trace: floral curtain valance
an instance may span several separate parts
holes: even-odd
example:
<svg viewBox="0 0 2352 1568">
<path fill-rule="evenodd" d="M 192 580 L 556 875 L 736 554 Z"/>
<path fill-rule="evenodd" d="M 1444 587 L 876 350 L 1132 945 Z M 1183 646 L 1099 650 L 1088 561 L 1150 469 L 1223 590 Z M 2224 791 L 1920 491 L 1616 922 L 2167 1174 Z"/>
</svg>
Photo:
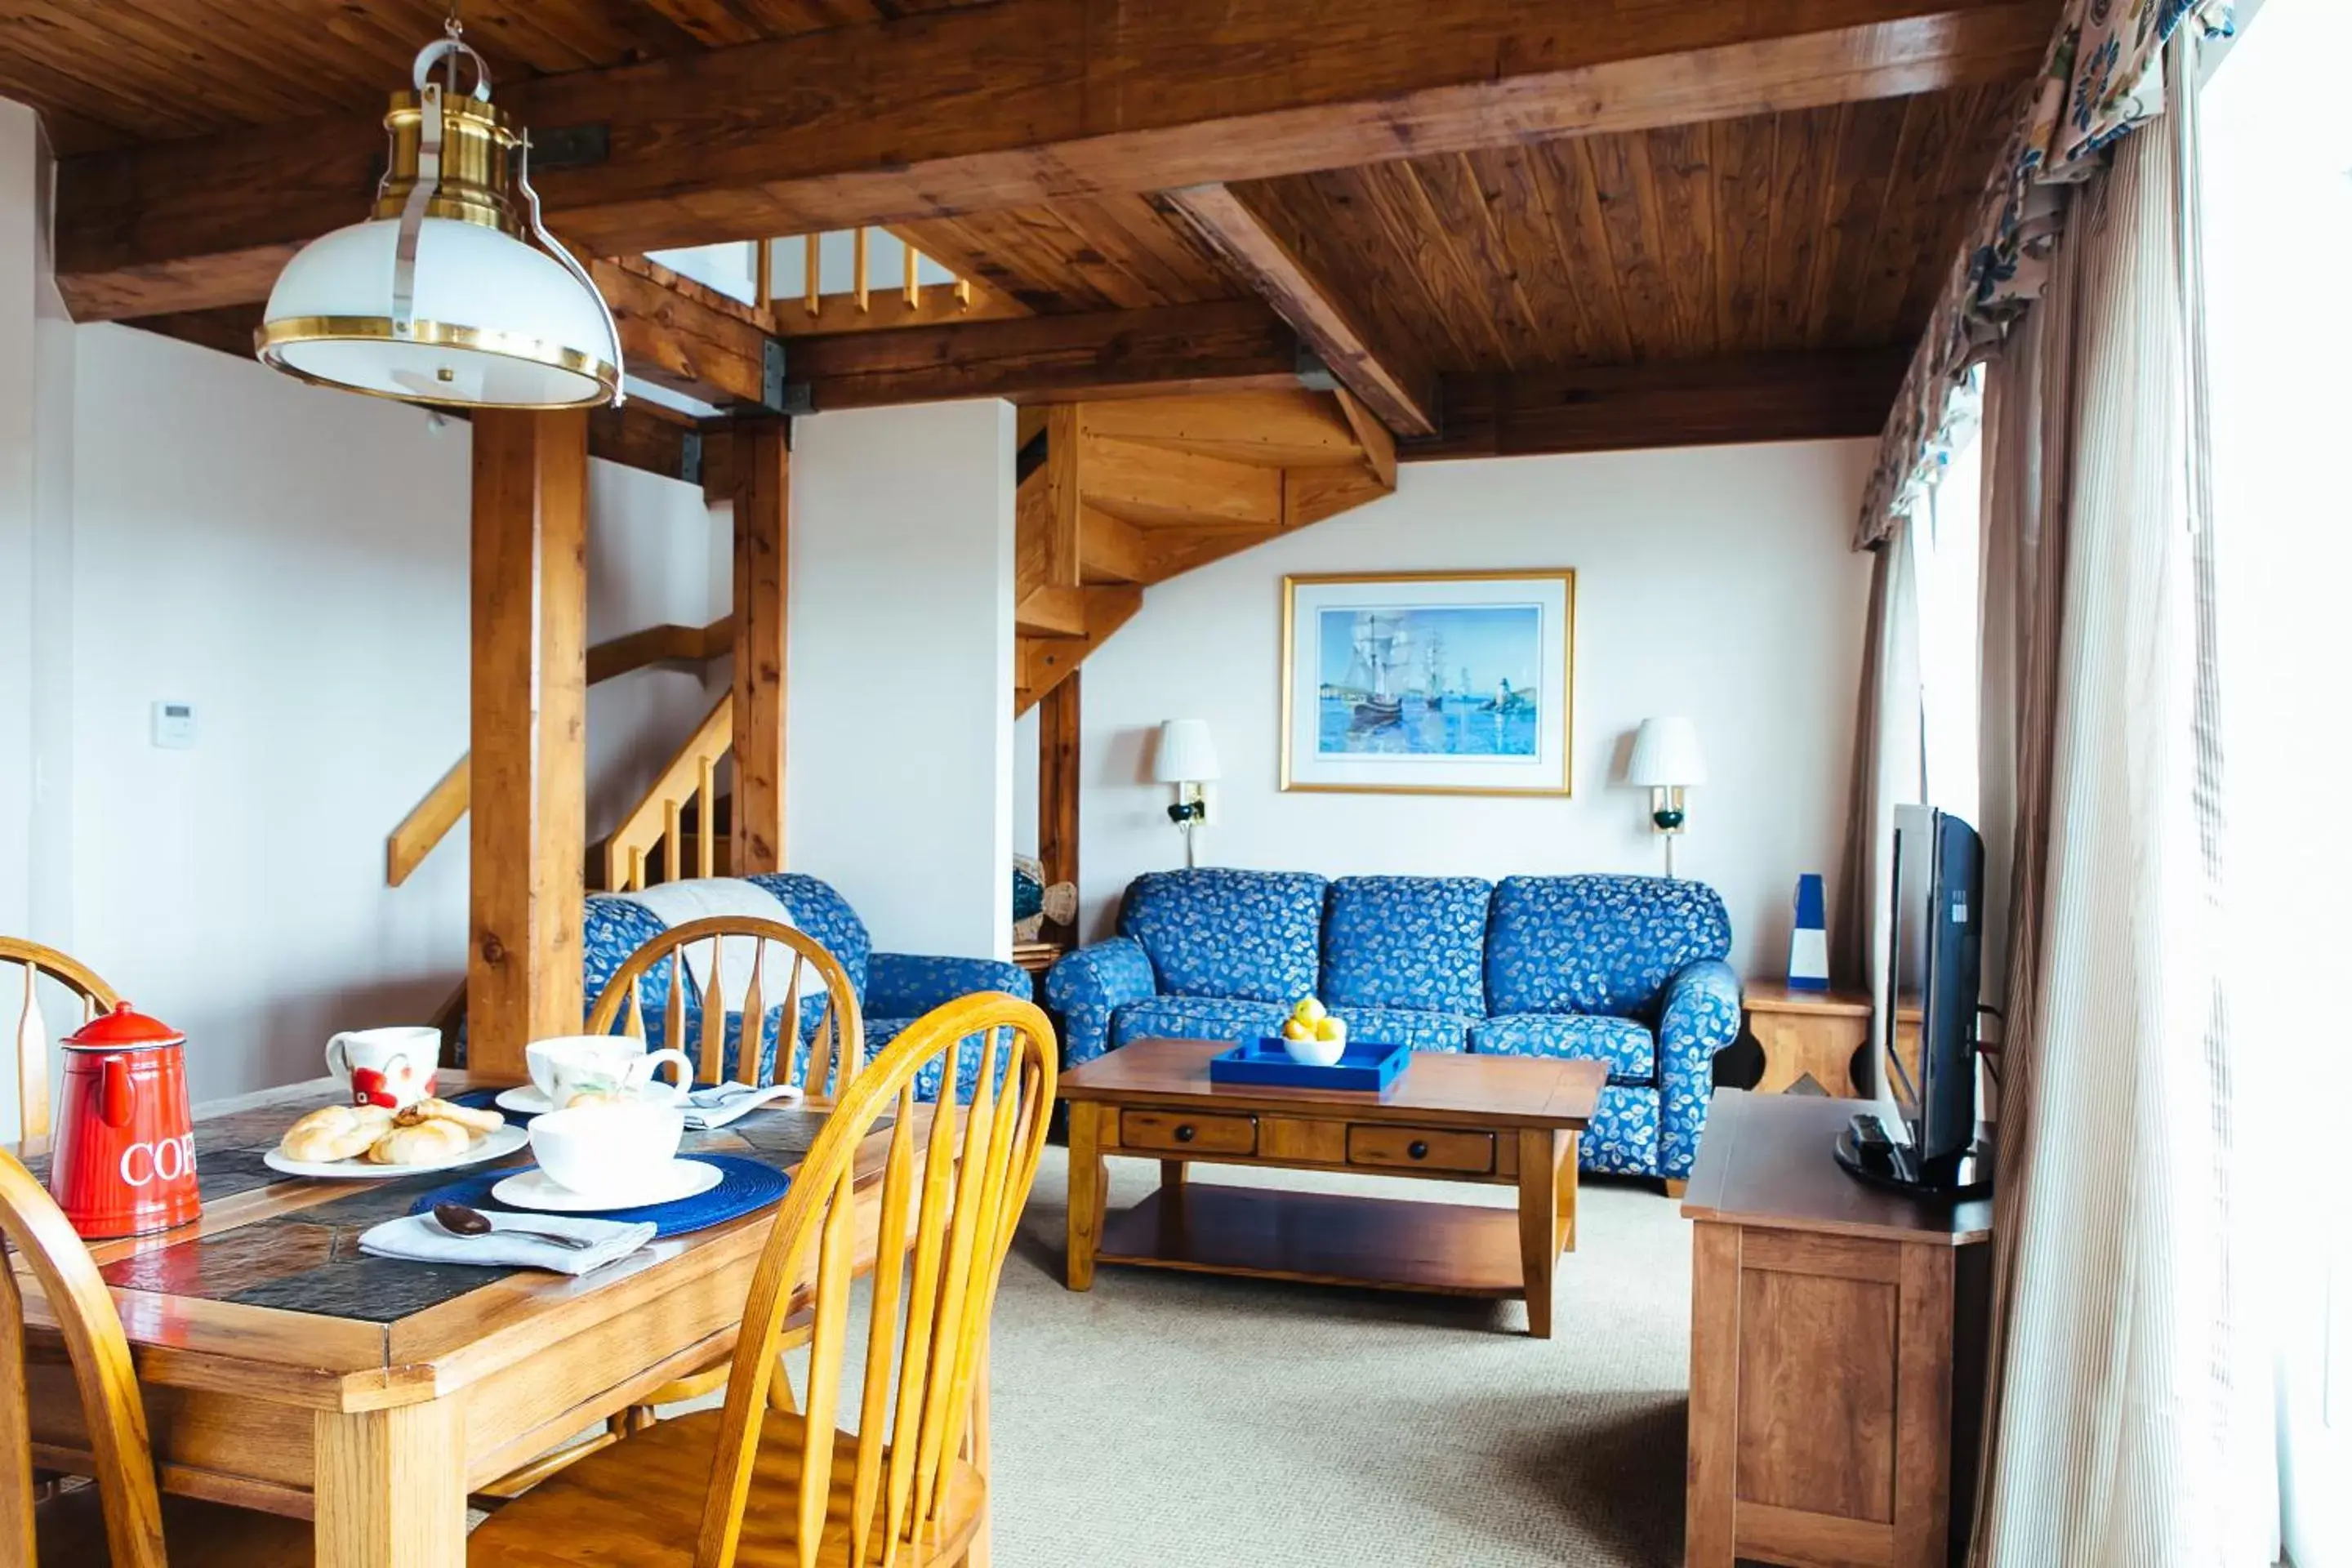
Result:
<svg viewBox="0 0 2352 1568">
<path fill-rule="evenodd" d="M 2162 47 L 2186 20 L 2204 37 L 2226 36 L 2232 26 L 2225 0 L 2069 0 L 2038 79 L 1989 183 L 1972 241 L 1957 258 L 1889 415 L 1857 526 L 1856 549 L 1873 548 L 1935 487 L 1953 452 L 1964 446 L 1978 419 L 1977 397 L 1968 373 L 2042 291 L 2063 210 L 2063 186 L 2086 180 L 2101 165 L 2101 150 L 2163 110 Z"/>
</svg>

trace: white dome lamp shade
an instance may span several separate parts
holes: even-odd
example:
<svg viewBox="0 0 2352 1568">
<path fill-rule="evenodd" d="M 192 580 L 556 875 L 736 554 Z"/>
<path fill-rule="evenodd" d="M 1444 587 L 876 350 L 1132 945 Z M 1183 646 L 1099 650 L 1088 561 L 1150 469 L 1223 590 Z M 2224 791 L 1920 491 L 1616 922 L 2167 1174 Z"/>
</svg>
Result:
<svg viewBox="0 0 2352 1568">
<path fill-rule="evenodd" d="M 583 268 L 542 227 L 529 175 L 529 139 L 490 103 L 488 68 L 451 26 L 450 34 L 420 50 L 414 71 L 415 90 L 396 93 L 385 119 L 392 150 L 372 217 L 314 240 L 289 263 L 273 289 L 255 343 L 261 361 L 306 381 L 381 396 L 450 406 L 556 409 L 620 403 L 623 358 L 614 319 Z M 472 61 L 478 81 L 470 94 L 457 90 L 459 58 Z M 523 213 L 509 195 L 510 160 Z M 446 81 L 432 79 L 445 60 Z"/>
</svg>

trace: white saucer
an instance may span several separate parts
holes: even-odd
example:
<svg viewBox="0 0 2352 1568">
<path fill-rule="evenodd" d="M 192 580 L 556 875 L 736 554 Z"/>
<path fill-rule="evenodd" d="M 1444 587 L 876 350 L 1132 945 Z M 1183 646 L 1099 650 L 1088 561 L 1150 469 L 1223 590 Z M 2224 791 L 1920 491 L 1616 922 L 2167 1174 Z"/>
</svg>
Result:
<svg viewBox="0 0 2352 1568">
<path fill-rule="evenodd" d="M 533 1169 L 498 1182 L 488 1195 L 492 1201 L 515 1207 L 554 1213 L 598 1213 L 614 1212 L 678 1201 L 709 1191 L 721 1183 L 724 1173 L 720 1167 L 697 1160 L 677 1157 L 651 1183 L 625 1194 L 584 1194 L 559 1185 L 544 1170 Z"/>
<path fill-rule="evenodd" d="M 533 1115 L 548 1113 L 555 1109 L 551 1101 L 533 1085 L 527 1083 L 502 1090 L 494 1098 L 494 1104 L 500 1109 L 520 1114 Z"/>
<path fill-rule="evenodd" d="M 478 1138 L 464 1154 L 438 1162 L 405 1164 L 371 1163 L 362 1156 L 337 1162 L 306 1162 L 291 1160 L 273 1148 L 263 1155 L 264 1163 L 273 1170 L 288 1175 L 329 1180 L 383 1180 L 472 1165 L 512 1153 L 528 1144 L 528 1131 L 523 1128 L 509 1124 Z"/>
</svg>

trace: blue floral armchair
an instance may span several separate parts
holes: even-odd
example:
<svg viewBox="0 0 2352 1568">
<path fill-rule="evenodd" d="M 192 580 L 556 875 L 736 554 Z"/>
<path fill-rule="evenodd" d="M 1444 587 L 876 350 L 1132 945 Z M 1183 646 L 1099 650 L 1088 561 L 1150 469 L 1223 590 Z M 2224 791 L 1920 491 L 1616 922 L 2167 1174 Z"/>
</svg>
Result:
<svg viewBox="0 0 2352 1568">
<path fill-rule="evenodd" d="M 774 895 L 792 914 L 794 924 L 831 952 L 856 988 L 865 1016 L 866 1054 L 869 1058 L 922 1014 L 960 996 L 981 991 L 1002 991 L 1027 1000 L 1032 994 L 1030 977 L 1015 964 L 994 960 L 872 952 L 864 921 L 831 885 L 812 876 L 774 872 L 747 879 Z M 583 994 L 589 1010 L 631 953 L 665 928 L 658 918 L 640 905 L 614 895 L 591 895 L 583 914 Z M 637 984 L 651 1049 L 663 1047 L 671 959 L 665 959 L 650 968 Z M 824 1014 L 823 997 L 803 997 L 795 1038 L 803 1059 Z M 769 1010 L 761 1073 L 772 1070 L 784 1008 L 780 1002 Z M 689 982 L 684 1010 L 688 1039 L 698 1038 L 703 999 Z M 726 1071 L 736 1071 L 741 1020 L 730 1012 L 724 1034 Z M 935 1099 L 940 1070 L 934 1063 L 928 1079 L 918 1078 L 918 1097 Z M 970 1073 L 976 1077 L 979 1056 L 967 1052 Z"/>
<path fill-rule="evenodd" d="M 1128 889 L 1115 938 L 1076 950 L 1049 973 L 1045 995 L 1062 1018 L 1065 1062 L 1076 1066 L 1139 1037 L 1236 1039 L 1275 1033 L 1296 999 L 1316 994 L 1362 1038 L 1403 1041 L 1416 1049 L 1593 1058 L 1606 1063 L 1609 1076 L 1580 1151 L 1584 1168 L 1686 1178 L 1712 1089 L 1712 1060 L 1739 1032 L 1739 987 L 1727 962 L 1730 925 L 1719 896 L 1701 883 L 1638 877 L 1509 878 L 1498 885 L 1470 878 L 1322 877 L 1221 868 L 1146 875 Z"/>
</svg>

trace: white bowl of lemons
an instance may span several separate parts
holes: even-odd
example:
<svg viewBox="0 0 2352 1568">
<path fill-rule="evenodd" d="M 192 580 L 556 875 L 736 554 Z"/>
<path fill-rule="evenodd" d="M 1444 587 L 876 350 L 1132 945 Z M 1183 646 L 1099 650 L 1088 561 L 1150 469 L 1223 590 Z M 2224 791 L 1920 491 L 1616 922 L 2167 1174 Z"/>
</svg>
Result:
<svg viewBox="0 0 2352 1568">
<path fill-rule="evenodd" d="M 1320 1000 L 1310 995 L 1298 1001 L 1282 1027 L 1283 1047 L 1293 1060 L 1305 1065 L 1328 1067 L 1338 1063 L 1345 1050 L 1348 1028 L 1344 1021 L 1330 1015 Z"/>
</svg>

